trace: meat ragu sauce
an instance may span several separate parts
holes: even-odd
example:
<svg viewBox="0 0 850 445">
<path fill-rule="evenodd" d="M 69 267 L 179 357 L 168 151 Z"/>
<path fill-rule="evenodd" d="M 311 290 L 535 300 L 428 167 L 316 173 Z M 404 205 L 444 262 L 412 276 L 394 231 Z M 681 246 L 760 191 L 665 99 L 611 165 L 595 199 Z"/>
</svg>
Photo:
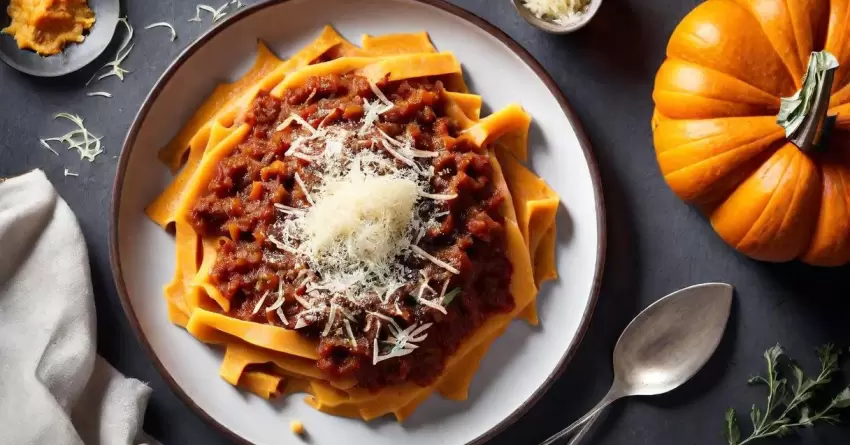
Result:
<svg viewBox="0 0 850 445">
<path fill-rule="evenodd" d="M 499 210 L 505 198 L 494 186 L 492 165 L 486 152 L 459 138 L 456 123 L 445 115 L 443 87 L 439 80 L 421 79 L 377 84 L 395 106 L 381 115 L 375 126 L 394 138 L 405 134 L 412 139 L 415 149 L 439 152 L 436 157 L 415 160 L 422 166 L 433 166 L 429 193 L 459 195 L 456 199 L 440 203 L 444 207 L 436 225 L 429 228 L 417 245 L 428 253 L 454 265 L 461 272 L 456 275 L 416 255 L 407 255 L 400 261 L 442 285 L 447 279 L 456 296 L 445 304 L 446 315 L 415 300 L 419 283 L 416 279 L 394 292 L 386 302 L 376 298 L 366 298 L 366 307 L 355 308 L 342 298 L 339 305 L 351 311 L 350 325 L 356 345 L 340 326 L 343 317 L 336 317 L 330 335 L 322 336 L 330 316 L 327 308 L 310 316 L 309 322 L 298 327 L 297 332 L 319 340 L 319 368 L 330 377 L 355 377 L 361 387 L 375 390 L 388 385 L 411 382 L 427 387 L 443 372 L 447 357 L 492 314 L 512 311 L 515 302 L 509 291 L 512 267 L 506 253 L 504 222 Z M 193 226 L 203 236 L 221 236 L 211 280 L 231 303 L 230 317 L 296 329 L 296 318 L 305 309 L 297 300 L 307 292 L 305 279 L 315 275 L 302 257 L 277 250 L 267 237 L 276 220 L 282 217 L 273 204 L 302 208 L 310 207 L 307 197 L 295 179 L 296 172 L 308 188 L 317 185 L 320 177 L 306 160 L 284 155 L 295 138 L 308 134 L 309 129 L 294 124 L 276 132 L 279 125 L 295 112 L 315 128 L 336 125 L 358 127 L 364 116 L 364 99 L 373 102 L 377 100 L 366 78 L 348 74 L 309 78 L 304 86 L 287 91 L 282 99 L 260 93 L 242 119 L 253 129 L 231 154 L 220 162 L 214 179 L 190 212 Z M 392 318 L 402 329 L 415 323 L 434 323 L 413 353 L 373 363 L 375 336 L 388 337 L 387 322 L 366 314 L 366 310 Z M 368 150 L 387 155 L 366 136 L 349 150 Z M 285 300 L 281 307 L 287 323 L 274 311 L 264 310 L 274 303 L 281 288 Z M 405 167 L 397 158 L 385 157 L 399 167 Z M 270 251 L 276 253 L 275 261 L 269 261 Z"/>
</svg>

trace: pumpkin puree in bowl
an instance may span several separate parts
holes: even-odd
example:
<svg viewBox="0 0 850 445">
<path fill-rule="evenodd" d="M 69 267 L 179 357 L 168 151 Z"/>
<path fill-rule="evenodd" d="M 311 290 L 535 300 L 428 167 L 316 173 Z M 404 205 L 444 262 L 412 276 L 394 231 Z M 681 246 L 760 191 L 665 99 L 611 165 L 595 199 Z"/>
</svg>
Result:
<svg viewBox="0 0 850 445">
<path fill-rule="evenodd" d="M 12 20 L 11 24 L 1 32 L 11 35 L 15 38 L 19 48 L 32 50 L 41 55 L 46 56 L 58 54 L 68 42 L 81 43 L 85 38 L 83 34 L 92 27 L 95 22 L 95 13 L 87 6 L 87 0 L 11 0 L 7 12 Z"/>
</svg>

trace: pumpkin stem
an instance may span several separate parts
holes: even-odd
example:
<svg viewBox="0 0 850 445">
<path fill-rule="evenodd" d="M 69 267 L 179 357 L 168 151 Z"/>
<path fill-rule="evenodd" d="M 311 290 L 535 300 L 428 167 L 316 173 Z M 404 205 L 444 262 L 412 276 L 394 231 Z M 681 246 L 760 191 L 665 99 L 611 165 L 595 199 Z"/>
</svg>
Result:
<svg viewBox="0 0 850 445">
<path fill-rule="evenodd" d="M 786 129 L 786 138 L 804 152 L 810 153 L 826 147 L 837 117 L 827 115 L 831 90 L 834 80 L 834 73 L 839 64 L 837 60 L 829 51 L 812 52 L 809 61 L 807 71 L 803 78 L 802 88 L 790 97 L 782 98 L 777 123 Z"/>
</svg>

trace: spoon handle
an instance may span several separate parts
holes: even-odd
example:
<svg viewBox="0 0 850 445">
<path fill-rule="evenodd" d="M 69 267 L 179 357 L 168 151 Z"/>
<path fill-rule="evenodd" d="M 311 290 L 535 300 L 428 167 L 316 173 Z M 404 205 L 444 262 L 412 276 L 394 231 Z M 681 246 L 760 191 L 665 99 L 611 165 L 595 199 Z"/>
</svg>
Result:
<svg viewBox="0 0 850 445">
<path fill-rule="evenodd" d="M 605 408 L 614 401 L 622 397 L 622 395 L 615 384 L 602 400 L 586 414 L 569 426 L 565 428 L 540 444 L 541 445 L 551 445 L 560 439 L 568 435 L 576 429 L 593 419 Z"/>
<path fill-rule="evenodd" d="M 583 439 L 590 431 L 601 416 L 601 411 L 597 414 L 582 427 L 573 437 L 569 442 L 568 445 L 578 445 Z"/>
</svg>

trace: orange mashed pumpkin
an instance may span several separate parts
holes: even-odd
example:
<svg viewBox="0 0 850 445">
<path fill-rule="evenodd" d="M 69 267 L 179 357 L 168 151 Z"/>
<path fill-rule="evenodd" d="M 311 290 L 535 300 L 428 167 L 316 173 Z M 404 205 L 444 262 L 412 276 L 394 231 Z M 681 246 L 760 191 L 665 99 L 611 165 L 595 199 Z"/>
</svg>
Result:
<svg viewBox="0 0 850 445">
<path fill-rule="evenodd" d="M 92 27 L 95 22 L 95 13 L 87 6 L 87 0 L 11 0 L 7 12 L 12 20 L 11 24 L 1 32 L 14 36 L 20 49 L 30 49 L 43 56 L 53 55 L 60 52 L 68 42 L 82 43 L 85 38 L 83 34 Z"/>
</svg>

